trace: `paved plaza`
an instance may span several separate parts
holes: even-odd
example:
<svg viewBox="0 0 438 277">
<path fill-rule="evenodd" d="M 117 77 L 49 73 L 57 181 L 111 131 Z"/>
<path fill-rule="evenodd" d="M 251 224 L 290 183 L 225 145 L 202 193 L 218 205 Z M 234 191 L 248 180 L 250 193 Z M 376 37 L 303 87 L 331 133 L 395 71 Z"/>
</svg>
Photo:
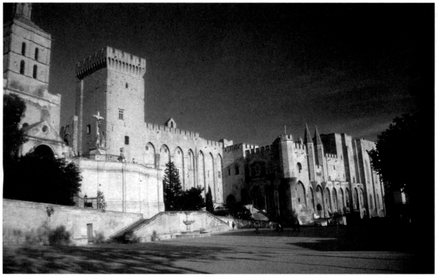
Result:
<svg viewBox="0 0 438 277">
<path fill-rule="evenodd" d="M 257 274 L 270 273 L 274 274 L 321 273 L 335 274 L 340 273 L 382 274 L 389 273 L 430 273 L 434 271 L 429 265 L 428 260 L 409 246 L 399 243 L 397 236 L 385 236 L 378 239 L 373 237 L 373 232 L 362 228 L 332 227 L 303 227 L 299 234 L 287 229 L 280 233 L 269 229 L 262 229 L 257 233 L 253 230 L 236 230 L 219 234 L 214 234 L 209 237 L 159 241 L 137 244 L 103 244 L 80 247 L 51 247 L 45 246 L 19 247 L 5 246 L 3 252 L 3 273 L 172 273 L 205 274 L 209 273 L 232 274 Z"/>
</svg>

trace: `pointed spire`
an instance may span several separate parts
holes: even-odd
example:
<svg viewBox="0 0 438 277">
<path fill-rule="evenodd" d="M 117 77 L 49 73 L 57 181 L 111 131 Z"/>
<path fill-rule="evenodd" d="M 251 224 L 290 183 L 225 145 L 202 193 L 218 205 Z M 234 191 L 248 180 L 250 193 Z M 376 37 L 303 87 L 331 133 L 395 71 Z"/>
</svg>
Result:
<svg viewBox="0 0 438 277">
<path fill-rule="evenodd" d="M 312 141 L 312 140 L 310 136 L 310 131 L 309 131 L 307 123 L 305 125 L 305 144 L 313 142 Z"/>
<path fill-rule="evenodd" d="M 315 126 L 315 133 L 316 141 L 316 145 L 322 145 L 322 140 L 321 140 L 316 124 Z"/>
</svg>

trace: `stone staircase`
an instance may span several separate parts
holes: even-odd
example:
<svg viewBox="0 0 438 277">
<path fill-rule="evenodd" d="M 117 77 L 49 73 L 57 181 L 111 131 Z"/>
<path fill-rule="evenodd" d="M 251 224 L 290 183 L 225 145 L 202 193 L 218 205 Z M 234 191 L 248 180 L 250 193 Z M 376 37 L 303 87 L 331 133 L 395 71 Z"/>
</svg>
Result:
<svg viewBox="0 0 438 277">
<path fill-rule="evenodd" d="M 182 211 L 180 212 L 161 212 L 149 219 L 143 219 L 136 222 L 117 232 L 111 237 L 113 241 L 125 243 L 134 242 L 142 242 L 171 239 L 179 239 L 201 237 L 207 237 L 213 232 L 229 231 L 231 228 L 226 222 L 207 212 L 203 211 Z M 192 220 L 187 220 L 189 216 Z"/>
</svg>

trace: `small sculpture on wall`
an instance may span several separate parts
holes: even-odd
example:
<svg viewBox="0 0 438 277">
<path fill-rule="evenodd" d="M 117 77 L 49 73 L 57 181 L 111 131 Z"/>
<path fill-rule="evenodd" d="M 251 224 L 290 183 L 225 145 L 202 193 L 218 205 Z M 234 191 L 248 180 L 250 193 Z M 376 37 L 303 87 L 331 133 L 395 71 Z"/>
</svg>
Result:
<svg viewBox="0 0 438 277">
<path fill-rule="evenodd" d="M 96 138 L 95 145 L 96 149 L 100 149 L 104 147 L 104 138 L 105 140 L 103 133 L 101 136 L 100 127 L 100 121 L 104 119 L 100 114 L 100 113 L 98 110 L 96 115 L 93 115 L 94 118 L 96 118 Z"/>
</svg>

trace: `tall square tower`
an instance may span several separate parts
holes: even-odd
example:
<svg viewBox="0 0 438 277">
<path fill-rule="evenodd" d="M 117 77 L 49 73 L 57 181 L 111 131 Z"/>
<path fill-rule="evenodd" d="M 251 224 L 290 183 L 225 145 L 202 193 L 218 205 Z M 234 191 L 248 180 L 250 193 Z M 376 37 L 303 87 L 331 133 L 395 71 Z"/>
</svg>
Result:
<svg viewBox="0 0 438 277">
<path fill-rule="evenodd" d="M 145 115 L 145 99 L 144 95 L 145 89 L 143 77 L 146 71 L 146 60 L 111 47 L 105 47 L 77 64 L 76 69 L 77 82 L 76 95 L 76 114 L 78 118 L 77 147 L 76 151 L 80 156 L 96 149 L 106 150 L 106 154 L 120 155 L 121 147 L 126 154 L 140 146 L 140 141 L 133 139 L 140 137 L 145 127 L 144 121 Z"/>
</svg>

